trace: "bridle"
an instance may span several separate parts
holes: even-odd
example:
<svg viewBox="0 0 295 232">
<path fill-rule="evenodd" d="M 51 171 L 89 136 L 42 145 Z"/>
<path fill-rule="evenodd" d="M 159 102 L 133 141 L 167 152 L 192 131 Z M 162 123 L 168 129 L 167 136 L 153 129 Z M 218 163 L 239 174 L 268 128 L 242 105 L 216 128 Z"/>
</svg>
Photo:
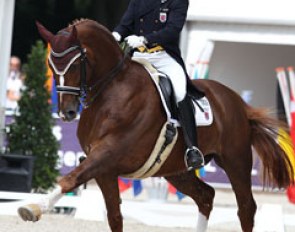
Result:
<svg viewBox="0 0 295 232">
<path fill-rule="evenodd" d="M 52 48 L 48 57 L 48 61 L 50 65 L 53 69 L 56 74 L 60 76 L 60 80 L 59 85 L 56 86 L 58 93 L 63 94 L 69 94 L 79 96 L 79 100 L 83 108 L 89 107 L 91 103 L 93 103 L 95 99 L 99 96 L 108 84 L 112 82 L 112 81 L 122 69 L 127 56 L 126 52 L 123 57 L 116 66 L 111 69 L 108 73 L 99 78 L 97 82 L 95 82 L 91 87 L 87 86 L 86 75 L 86 66 L 87 62 L 86 49 L 78 45 L 75 45 L 59 53 L 54 52 Z M 71 66 L 79 57 L 80 61 L 80 87 L 68 86 L 64 86 L 65 79 L 65 75 Z M 61 71 L 58 70 L 51 57 L 58 58 L 62 58 L 71 52 L 76 50 L 80 52 L 73 56 L 65 68 Z M 96 92 L 87 102 L 86 98 L 88 92 L 92 91 L 97 88 Z"/>
</svg>

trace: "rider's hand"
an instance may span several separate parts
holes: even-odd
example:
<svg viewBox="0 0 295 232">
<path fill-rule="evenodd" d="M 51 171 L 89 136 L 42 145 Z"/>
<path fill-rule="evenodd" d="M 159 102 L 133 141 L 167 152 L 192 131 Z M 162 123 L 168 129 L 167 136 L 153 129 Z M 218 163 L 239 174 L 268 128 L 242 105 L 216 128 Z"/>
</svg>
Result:
<svg viewBox="0 0 295 232">
<path fill-rule="evenodd" d="M 122 37 L 118 32 L 115 31 L 113 32 L 112 33 L 113 36 L 117 42 L 120 42 Z"/>
<path fill-rule="evenodd" d="M 137 48 L 143 46 L 145 46 L 146 40 L 143 36 L 140 36 L 132 35 L 127 37 L 126 36 L 125 40 L 130 47 L 133 48 Z"/>
</svg>

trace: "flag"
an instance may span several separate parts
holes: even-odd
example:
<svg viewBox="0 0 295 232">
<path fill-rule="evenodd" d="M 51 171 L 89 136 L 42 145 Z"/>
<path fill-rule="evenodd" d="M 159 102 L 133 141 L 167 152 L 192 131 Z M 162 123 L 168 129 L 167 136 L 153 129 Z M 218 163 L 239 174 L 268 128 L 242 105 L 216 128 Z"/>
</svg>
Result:
<svg viewBox="0 0 295 232">
<path fill-rule="evenodd" d="M 291 125 L 290 129 L 290 133 L 291 137 L 289 140 L 292 140 L 293 144 L 293 154 L 289 153 L 291 154 L 288 153 L 288 156 L 295 171 L 295 155 L 294 151 L 295 139 L 295 79 L 294 68 L 292 67 L 288 67 L 287 70 L 288 70 L 290 86 L 290 100 L 291 98 L 290 105 Z M 290 185 L 287 189 L 287 195 L 290 202 L 295 204 L 295 185 L 291 186 Z M 295 177 L 294 175 L 294 179 L 295 181 Z"/>
<path fill-rule="evenodd" d="M 286 191 L 289 201 L 294 204 L 295 204 L 295 185 L 291 186 L 290 185 L 287 189 L 287 193 Z"/>
<path fill-rule="evenodd" d="M 124 178 L 120 177 L 119 176 L 118 181 L 119 189 L 120 193 L 125 191 L 129 189 L 132 185 L 132 181 L 129 179 Z"/>
<path fill-rule="evenodd" d="M 49 92 L 53 91 L 52 90 L 53 84 L 53 74 L 50 68 L 49 67 L 48 62 L 46 62 L 47 71 L 46 72 L 47 81 L 46 81 L 45 85 Z M 48 42 L 47 49 L 47 56 L 46 56 L 47 58 L 50 53 L 51 48 L 49 43 Z"/>
<path fill-rule="evenodd" d="M 197 177 L 202 179 L 206 174 L 205 167 L 202 167 L 202 168 L 195 170 L 195 174 Z"/>
<path fill-rule="evenodd" d="M 209 73 L 209 62 L 211 58 L 214 48 L 214 42 L 210 41 L 205 41 L 205 42 L 202 48 L 199 53 L 195 63 L 193 64 L 191 64 L 190 71 L 190 77 L 193 79 L 208 79 Z"/>
<path fill-rule="evenodd" d="M 209 62 L 207 61 L 197 61 L 193 76 L 191 77 L 194 79 L 208 79 L 209 73 Z"/>
<path fill-rule="evenodd" d="M 181 192 L 177 190 L 176 193 L 176 195 L 179 201 L 181 201 L 186 195 Z"/>
<path fill-rule="evenodd" d="M 291 119 L 290 126 L 290 132 L 293 144 L 295 144 L 295 76 L 294 72 L 293 67 L 288 67 L 289 78 L 290 86 L 290 103 L 289 108 L 290 106 L 290 115 Z"/>
<path fill-rule="evenodd" d="M 53 113 L 57 113 L 58 109 L 58 101 L 56 88 L 55 83 L 55 81 L 53 77 L 53 74 L 50 68 L 49 67 L 48 62 L 46 62 L 47 71 L 46 72 L 47 81 L 46 81 L 45 85 L 47 89 L 51 95 L 51 99 L 48 101 L 51 103 L 52 107 L 52 111 Z M 50 45 L 48 42 L 47 49 L 47 56 L 45 57 L 48 57 L 50 53 L 51 49 Z"/>
<path fill-rule="evenodd" d="M 186 195 L 176 189 L 172 184 L 168 183 L 168 192 L 174 195 L 176 195 L 179 201 L 183 199 Z"/>
<path fill-rule="evenodd" d="M 133 188 L 133 194 L 135 197 L 139 195 L 142 191 L 143 189 L 141 180 L 139 180 L 135 179 L 135 181 L 134 179 L 132 184 Z"/>
<path fill-rule="evenodd" d="M 57 113 L 58 111 L 58 96 L 56 87 L 54 78 L 53 80 L 52 84 L 53 82 L 51 93 L 51 97 L 52 111 L 53 113 Z"/>
<path fill-rule="evenodd" d="M 186 195 L 181 192 L 175 188 L 172 184 L 168 183 L 168 192 L 174 195 L 176 195 L 179 201 L 183 199 Z M 205 176 L 206 172 L 204 167 L 201 168 L 196 170 L 195 171 L 195 175 L 199 178 L 201 178 Z"/>
<path fill-rule="evenodd" d="M 284 105 L 285 112 L 287 120 L 288 125 L 290 126 L 291 124 L 290 104 L 290 94 L 288 82 L 285 71 L 286 70 L 282 67 L 278 67 L 277 69 L 276 67 L 277 79 L 279 83 L 280 90 L 282 97 Z"/>
<path fill-rule="evenodd" d="M 293 168 L 295 168 L 295 162 L 294 147 L 290 136 L 285 130 L 281 129 L 279 129 L 278 138 L 278 143 L 283 150 L 284 150 L 290 161 Z M 295 179 L 295 172 L 294 174 L 294 181 Z"/>
<path fill-rule="evenodd" d="M 132 186 L 133 190 L 133 194 L 135 197 L 139 195 L 142 191 L 143 189 L 142 185 L 141 180 L 135 179 L 134 180 L 120 177 L 118 179 L 118 184 L 120 193 L 121 193 L 131 188 Z"/>
<path fill-rule="evenodd" d="M 281 147 L 286 153 L 289 159 L 294 170 L 295 170 L 295 162 L 294 147 L 291 138 L 287 132 L 281 129 L 280 128 L 279 133 L 278 142 Z M 294 203 L 295 205 L 295 185 L 291 186 L 290 185 L 287 189 L 287 196 L 290 202 Z M 295 179 L 295 173 L 294 175 L 294 181 Z"/>
</svg>

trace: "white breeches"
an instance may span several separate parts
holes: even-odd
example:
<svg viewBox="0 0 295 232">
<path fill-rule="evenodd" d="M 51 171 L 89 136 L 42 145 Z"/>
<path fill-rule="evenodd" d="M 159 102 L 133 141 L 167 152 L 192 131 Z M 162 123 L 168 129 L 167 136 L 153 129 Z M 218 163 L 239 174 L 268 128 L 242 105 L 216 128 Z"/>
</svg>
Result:
<svg viewBox="0 0 295 232">
<path fill-rule="evenodd" d="M 146 53 L 134 52 L 133 57 L 139 58 L 143 58 L 150 62 L 157 70 L 167 75 L 170 79 L 172 83 L 174 90 L 175 94 L 176 102 L 179 102 L 183 100 L 186 94 L 186 86 L 187 84 L 186 75 L 181 65 L 176 62 L 171 56 L 164 51 L 159 51 L 161 52 L 150 53 Z"/>
</svg>

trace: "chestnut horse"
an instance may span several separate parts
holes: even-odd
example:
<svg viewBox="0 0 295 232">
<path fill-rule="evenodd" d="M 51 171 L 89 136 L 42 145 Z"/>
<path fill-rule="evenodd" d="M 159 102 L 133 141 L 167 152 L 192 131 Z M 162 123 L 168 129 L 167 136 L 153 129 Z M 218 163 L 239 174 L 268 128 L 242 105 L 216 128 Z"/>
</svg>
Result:
<svg viewBox="0 0 295 232">
<path fill-rule="evenodd" d="M 94 178 L 101 190 L 106 204 L 109 225 L 112 232 L 123 232 L 123 223 L 120 208 L 121 201 L 118 186 L 118 177 L 138 170 L 148 159 L 163 125 L 166 121 L 166 115 L 155 86 L 148 73 L 143 66 L 126 57 L 108 30 L 100 24 L 91 20 L 84 19 L 75 22 L 60 31 L 55 35 L 37 23 L 40 34 L 53 48 L 48 62 L 54 74 L 59 92 L 59 114 L 66 121 L 72 121 L 77 115 L 81 98 L 85 106 L 81 114 L 77 133 L 81 146 L 87 157 L 80 165 L 58 182 L 58 187 L 39 202 L 19 208 L 19 214 L 25 220 L 38 221 L 42 213 L 47 210 L 65 193 Z M 238 212 L 242 230 L 248 232 L 253 231 L 256 206 L 251 190 L 252 144 L 263 162 L 265 178 L 274 186 L 285 188 L 291 184 L 293 177 L 293 170 L 287 156 L 276 142 L 277 130 L 279 122 L 267 115 L 265 111 L 255 109 L 247 105 L 236 93 L 220 83 L 210 80 L 197 80 L 193 82 L 206 96 L 211 104 L 214 116 L 213 125 L 198 128 L 198 138 L 200 149 L 204 152 L 206 163 L 213 159 L 227 173 L 237 200 Z M 196 177 L 194 171 L 187 171 L 184 161 L 185 145 L 181 129 L 176 143 L 170 155 L 162 167 L 153 176 L 164 177 L 179 190 L 193 199 L 199 210 L 197 231 L 206 231 L 215 193 L 213 188 Z"/>
</svg>

